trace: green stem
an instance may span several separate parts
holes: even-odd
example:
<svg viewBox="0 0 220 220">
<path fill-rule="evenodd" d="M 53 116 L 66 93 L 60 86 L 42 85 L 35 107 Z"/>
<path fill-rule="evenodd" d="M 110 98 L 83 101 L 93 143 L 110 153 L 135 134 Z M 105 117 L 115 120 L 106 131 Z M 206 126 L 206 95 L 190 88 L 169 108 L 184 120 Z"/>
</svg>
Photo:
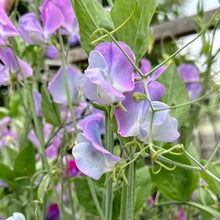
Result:
<svg viewBox="0 0 220 220">
<path fill-rule="evenodd" d="M 205 95 L 204 95 L 199 98 L 189 102 L 173 106 L 165 108 L 157 109 L 154 110 L 155 112 L 169 109 L 173 109 L 186 106 L 187 105 L 189 105 L 197 102 L 202 100 L 210 95 L 220 89 L 219 85 L 218 87 L 217 85 L 214 89 Z"/>
<path fill-rule="evenodd" d="M 32 88 L 30 93 L 29 88 L 29 87 L 27 79 L 24 76 L 24 74 L 20 65 L 17 58 L 14 48 L 11 48 L 15 57 L 18 67 L 23 79 L 27 93 L 26 92 L 27 96 L 29 102 L 30 108 L 34 122 L 35 127 L 36 135 L 39 141 L 40 145 L 40 152 L 47 171 L 49 176 L 50 182 L 52 186 L 53 191 L 56 197 L 58 206 L 60 211 L 61 219 L 65 219 L 65 213 L 61 204 L 60 198 L 56 190 L 56 188 L 55 184 L 53 180 L 53 176 L 50 169 L 50 166 L 47 159 L 46 152 L 44 146 L 44 136 L 43 129 L 41 128 L 39 119 L 36 114 L 34 102 L 33 97 L 33 93 Z"/>
<path fill-rule="evenodd" d="M 205 165 L 205 166 L 207 169 L 210 164 L 212 160 L 216 154 L 218 150 L 220 147 L 220 141 L 217 146 L 215 148 L 208 160 Z"/>
<path fill-rule="evenodd" d="M 90 177 L 86 176 L 87 181 L 90 189 L 91 194 L 97 210 L 101 219 L 101 220 L 105 220 L 105 218 L 102 210 L 98 200 L 94 186 L 92 181 Z"/>
<path fill-rule="evenodd" d="M 114 6 L 113 2 L 111 1 L 113 0 L 107 0 L 108 3 L 111 8 Z"/>
<path fill-rule="evenodd" d="M 128 183 L 126 185 L 126 183 L 124 180 L 123 182 L 121 200 L 120 220 L 133 220 L 134 218 L 134 198 L 135 180 L 135 163 L 132 163 L 127 167 L 126 172 L 127 175 L 126 175 Z"/>
<path fill-rule="evenodd" d="M 106 179 L 108 179 L 110 180 L 105 184 L 107 185 L 106 186 L 104 206 L 103 208 L 106 220 L 111 220 L 112 218 L 112 212 L 113 194 L 112 185 L 112 181 L 111 177 L 110 179 L 109 178 L 110 174 L 106 174 Z M 111 153 L 113 153 L 114 140 L 113 131 L 111 124 L 110 113 L 110 108 L 106 108 L 108 109 L 105 112 L 105 146 L 107 150 Z"/>
<path fill-rule="evenodd" d="M 205 27 L 200 31 L 198 35 L 186 44 L 181 48 L 179 49 L 175 52 L 169 57 L 162 62 L 147 73 L 146 76 L 149 76 L 150 75 L 160 67 L 167 63 L 168 61 L 174 57 L 184 49 L 196 40 L 203 34 L 205 33 L 208 28 L 212 25 L 216 18 L 217 18 L 220 11 L 220 7 L 215 14 L 213 16 Z"/>
<path fill-rule="evenodd" d="M 64 79 L 66 92 L 67 97 L 68 105 L 70 112 L 72 120 L 73 125 L 74 127 L 76 137 L 78 134 L 78 132 L 76 120 L 74 114 L 70 96 L 70 93 L 68 81 L 66 65 L 65 54 L 64 46 L 62 38 L 60 31 L 58 31 L 59 41 L 60 42 L 61 56 L 62 66 Z"/>
</svg>

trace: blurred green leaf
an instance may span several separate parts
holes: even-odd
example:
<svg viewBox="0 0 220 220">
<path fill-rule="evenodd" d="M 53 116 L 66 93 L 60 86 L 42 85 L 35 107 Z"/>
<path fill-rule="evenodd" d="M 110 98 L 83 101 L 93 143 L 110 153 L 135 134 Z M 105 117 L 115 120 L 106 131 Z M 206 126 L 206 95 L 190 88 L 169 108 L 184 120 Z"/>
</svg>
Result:
<svg viewBox="0 0 220 220">
<path fill-rule="evenodd" d="M 149 170 L 147 167 L 143 167 L 141 168 L 136 170 L 135 188 L 135 207 L 134 209 L 136 213 L 143 205 L 145 203 L 149 200 L 148 199 L 152 192 L 151 187 L 152 189 L 151 179 L 150 172 L 149 174 Z"/>
<path fill-rule="evenodd" d="M 147 43 L 148 45 L 148 38 L 149 26 L 156 7 L 156 0 L 137 0 L 137 6 L 136 10 L 134 14 L 131 18 L 126 25 L 124 25 L 121 29 L 116 32 L 119 40 L 124 42 L 130 46 L 136 57 L 137 64 L 146 52 L 148 48 Z M 135 0 L 116 0 L 111 12 L 112 19 L 114 23 L 115 27 L 117 27 L 123 23 L 131 14 L 135 7 Z"/>
<path fill-rule="evenodd" d="M 61 122 L 60 114 L 61 106 L 62 105 L 53 102 L 50 95 L 49 91 L 43 86 L 41 88 L 41 94 L 42 98 L 41 107 L 42 113 L 45 118 L 47 122 L 51 123 L 52 125 L 59 126 Z"/>
<path fill-rule="evenodd" d="M 189 102 L 189 97 L 188 92 L 183 82 L 180 78 L 177 69 L 176 65 L 172 62 L 167 68 L 160 76 L 160 77 L 156 80 L 161 83 L 165 86 L 166 90 L 165 94 L 162 96 L 160 100 L 170 106 L 173 106 Z M 191 105 L 188 105 L 178 108 L 171 109 L 171 115 L 177 119 L 178 121 L 178 126 L 179 126 L 183 125 L 181 124 L 186 121 L 188 117 L 188 113 L 190 106 Z"/>
<path fill-rule="evenodd" d="M 10 112 L 10 116 L 14 117 L 18 117 L 19 116 L 24 115 L 24 109 L 22 105 L 21 106 L 21 102 L 19 94 L 15 92 L 16 93 L 14 93 L 10 96 L 9 103 Z"/>
<path fill-rule="evenodd" d="M 91 35 L 95 30 L 99 28 L 103 28 L 109 31 L 111 31 L 114 29 L 114 25 L 111 19 L 110 12 L 106 10 L 98 3 L 93 0 L 75 0 L 74 3 L 74 9 L 79 25 L 79 29 L 81 41 L 82 46 L 88 55 L 90 51 L 94 49 L 95 45 L 91 45 L 89 42 L 89 39 Z M 94 36 L 93 40 L 94 40 L 103 35 L 103 33 L 99 32 Z M 104 42 L 105 41 L 109 41 L 109 38 L 105 38 Z M 98 42 L 101 43 L 102 41 Z"/>
<path fill-rule="evenodd" d="M 17 176 L 17 177 L 28 176 L 30 177 L 31 176 L 35 173 L 35 165 L 36 161 L 35 156 L 35 149 L 33 145 L 31 144 L 29 144 L 23 148 L 19 153 L 15 160 L 14 165 L 14 171 Z"/>
<path fill-rule="evenodd" d="M 45 175 L 44 178 L 40 184 L 38 188 L 37 195 L 38 195 L 38 199 L 42 202 L 43 202 L 44 197 L 47 192 L 47 190 L 50 180 L 48 175 Z"/>
<path fill-rule="evenodd" d="M 82 179 L 83 178 L 76 178 L 74 181 L 76 196 L 77 194 L 77 199 L 80 205 L 85 208 L 87 214 L 94 215 L 98 215 L 97 211 L 92 198 L 88 184 L 86 178 Z"/>
<path fill-rule="evenodd" d="M 7 146 L 3 146 L 2 149 L 1 153 L 2 155 L 2 162 L 6 165 L 11 168 L 13 168 L 14 164 L 14 162 L 18 154 L 18 152 L 13 149 L 12 148 Z"/>
<path fill-rule="evenodd" d="M 2 163 L 0 163 L 0 179 L 4 180 L 5 182 L 9 184 L 9 186 L 14 187 L 15 187 L 16 184 L 14 180 L 15 180 L 15 175 L 14 173 L 9 167 Z"/>
</svg>

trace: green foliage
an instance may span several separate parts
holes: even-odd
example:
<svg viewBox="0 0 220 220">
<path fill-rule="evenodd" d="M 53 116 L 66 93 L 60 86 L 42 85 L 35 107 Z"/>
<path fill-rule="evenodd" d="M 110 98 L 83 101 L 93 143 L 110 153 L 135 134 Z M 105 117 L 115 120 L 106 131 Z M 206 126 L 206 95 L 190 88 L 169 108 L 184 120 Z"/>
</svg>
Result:
<svg viewBox="0 0 220 220">
<path fill-rule="evenodd" d="M 152 192 L 151 187 L 152 189 L 151 178 L 150 173 L 148 168 L 144 166 L 145 167 L 140 168 L 136 170 L 135 189 L 135 206 L 134 211 L 136 212 L 142 207 L 144 203 L 146 203 L 148 199 Z"/>
<path fill-rule="evenodd" d="M 35 172 L 35 165 L 36 161 L 35 156 L 35 149 L 33 145 L 31 144 L 29 144 L 21 150 L 15 160 L 14 165 L 14 171 L 16 175 L 17 176 L 21 176 L 19 177 L 26 176 L 32 176 Z"/>
<path fill-rule="evenodd" d="M 24 109 L 22 105 L 21 104 L 21 100 L 19 94 L 15 92 L 16 93 L 14 93 L 10 96 L 9 105 L 10 112 L 10 116 L 14 117 L 18 117 L 19 116 L 24 115 Z"/>
<path fill-rule="evenodd" d="M 96 208 L 93 201 L 92 196 L 90 192 L 89 186 L 85 177 L 83 180 L 82 178 L 78 178 L 74 181 L 76 192 L 77 198 L 80 205 L 85 208 L 87 214 L 92 215 L 98 215 Z"/>
<path fill-rule="evenodd" d="M 50 95 L 49 91 L 43 86 L 41 88 L 41 92 L 42 98 L 41 107 L 42 113 L 45 118 L 47 122 L 51 123 L 52 125 L 59 126 L 61 122 L 60 114 L 61 106 L 62 105 L 53 102 Z"/>
<path fill-rule="evenodd" d="M 88 55 L 90 51 L 94 49 L 95 45 L 91 45 L 89 42 L 89 39 L 91 35 L 95 30 L 99 28 L 103 28 L 109 31 L 113 30 L 114 26 L 110 16 L 110 13 L 106 10 L 98 3 L 94 1 L 88 0 L 74 0 L 74 10 L 79 24 L 80 36 L 82 46 Z M 94 36 L 94 40 L 95 39 L 103 35 L 103 34 L 104 33 L 100 32 Z M 105 41 L 109 41 L 109 39 L 105 39 Z"/>
<path fill-rule="evenodd" d="M 42 202 L 43 202 L 44 197 L 47 192 L 47 189 L 50 181 L 48 175 L 45 175 L 44 178 L 40 184 L 38 188 L 37 195 L 38 195 L 38 199 Z"/>
<path fill-rule="evenodd" d="M 3 146 L 2 149 L 1 153 L 2 155 L 2 162 L 9 167 L 12 168 L 14 167 L 14 162 L 18 154 L 18 152 L 13 149 L 12 148 L 7 146 Z"/>
<path fill-rule="evenodd" d="M 166 90 L 166 93 L 162 96 L 160 100 L 170 106 L 173 106 L 189 102 L 189 97 L 188 92 L 183 82 L 180 78 L 177 69 L 176 65 L 172 62 L 167 68 L 160 76 L 157 80 L 157 81 L 161 83 L 165 86 Z M 191 105 L 185 105 L 185 106 L 177 108 L 171 109 L 171 115 L 177 119 L 178 121 L 178 125 L 180 126 L 185 122 L 188 117 L 188 113 L 190 106 Z"/>
<path fill-rule="evenodd" d="M 14 187 L 15 187 L 15 175 L 14 173 L 9 167 L 2 163 L 0 163 L 0 171 L 1 169 L 0 175 L 0 179 L 4 180 L 7 184 L 8 183 L 9 186 Z"/>
<path fill-rule="evenodd" d="M 180 167 L 176 167 L 174 170 L 170 171 L 164 168 L 161 168 L 161 170 L 158 174 L 154 174 L 151 169 L 150 175 L 151 174 L 152 181 L 158 188 L 160 192 L 170 199 L 178 201 L 186 201 L 190 199 L 193 192 L 197 187 L 198 180 L 199 174 L 198 176 L 198 172 L 190 170 L 185 169 Z M 164 154 L 163 156 L 167 157 L 169 159 L 182 163 L 182 164 L 191 165 L 191 163 L 187 156 L 183 155 Z M 170 144 L 166 144 L 165 148 L 170 148 L 171 146 Z M 157 170 L 160 168 L 157 166 L 153 169 Z"/>
<path fill-rule="evenodd" d="M 124 42 L 130 46 L 136 57 L 137 64 L 146 52 L 147 49 L 149 26 L 156 7 L 156 0 L 137 0 L 137 7 L 134 14 L 127 24 L 122 27 L 121 29 L 116 32 L 119 40 Z M 135 0 L 116 0 L 114 6 L 111 11 L 112 20 L 113 20 L 115 27 L 117 27 L 123 23 L 129 16 L 135 8 Z"/>
</svg>

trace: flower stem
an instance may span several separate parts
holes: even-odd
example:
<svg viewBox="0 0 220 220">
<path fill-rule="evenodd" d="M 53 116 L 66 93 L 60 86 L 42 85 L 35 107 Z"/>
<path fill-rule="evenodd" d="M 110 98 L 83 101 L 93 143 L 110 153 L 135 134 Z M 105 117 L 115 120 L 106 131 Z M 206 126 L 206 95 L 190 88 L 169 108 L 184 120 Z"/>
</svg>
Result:
<svg viewBox="0 0 220 220">
<path fill-rule="evenodd" d="M 105 199 L 103 209 L 105 217 L 106 220 L 111 220 L 112 218 L 112 211 L 113 195 L 112 184 L 112 180 L 113 179 L 109 179 L 109 176 L 111 174 L 106 174 L 106 179 L 108 179 L 110 180 L 106 183 Z M 110 108 L 106 108 L 108 109 L 105 112 L 105 146 L 107 150 L 111 153 L 113 153 L 114 140 L 113 131 L 111 124 L 110 113 L 109 114 Z"/>
<path fill-rule="evenodd" d="M 68 82 L 66 66 L 65 53 L 64 46 L 62 38 L 60 31 L 58 31 L 59 41 L 60 42 L 61 56 L 62 66 L 64 79 L 66 92 L 68 104 L 69 110 L 71 115 L 72 121 L 74 128 L 75 134 L 77 137 L 78 133 L 78 132 L 76 120 L 74 114 L 72 105 L 70 95 L 69 85 Z"/>
</svg>

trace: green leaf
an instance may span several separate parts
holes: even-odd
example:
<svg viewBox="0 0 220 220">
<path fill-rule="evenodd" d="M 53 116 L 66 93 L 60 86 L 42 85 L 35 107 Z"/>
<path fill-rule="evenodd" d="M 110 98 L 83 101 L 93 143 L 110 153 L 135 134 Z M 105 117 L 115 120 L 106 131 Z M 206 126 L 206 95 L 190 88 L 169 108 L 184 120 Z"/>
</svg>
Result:
<svg viewBox="0 0 220 220">
<path fill-rule="evenodd" d="M 41 202 L 43 202 L 44 197 L 47 192 L 47 190 L 50 180 L 48 175 L 46 175 L 40 184 L 37 192 L 38 197 Z"/>
<path fill-rule="evenodd" d="M 162 96 L 160 100 L 170 106 L 173 106 L 189 102 L 189 97 L 188 92 L 183 82 L 180 78 L 177 69 L 176 65 L 172 62 L 168 67 L 160 76 L 157 80 L 157 81 L 161 83 L 165 86 L 166 90 L 166 93 Z M 171 109 L 171 115 L 177 119 L 178 121 L 178 125 L 180 126 L 187 119 L 190 106 L 191 105 L 185 105 L 185 106 L 177 108 Z"/>
<path fill-rule="evenodd" d="M 124 25 L 121 29 L 116 32 L 119 40 L 124 42 L 130 46 L 136 57 L 137 64 L 143 56 L 147 50 L 149 26 L 156 7 L 156 0 L 137 0 L 137 6 L 136 10 L 134 14 L 131 18 L 126 25 Z M 117 27 L 123 23 L 131 14 L 135 7 L 135 0 L 116 0 L 111 12 L 112 19 L 114 23 L 115 27 Z"/>
<path fill-rule="evenodd" d="M 170 171 L 164 168 L 162 168 L 160 172 L 158 174 L 154 174 L 151 169 L 150 175 L 151 173 L 152 182 L 158 187 L 159 191 L 165 195 L 167 197 L 173 200 L 180 201 L 185 201 L 190 199 L 193 192 L 197 187 L 198 179 L 199 179 L 199 175 L 197 171 L 188 170 L 180 167 L 176 167 L 174 170 Z M 187 156 L 183 155 L 164 154 L 163 156 L 174 161 L 180 162 L 180 163 L 188 165 L 191 165 L 191 163 Z M 163 147 L 167 149 L 173 146 L 169 144 L 167 144 Z M 153 169 L 157 170 L 160 168 L 157 166 Z M 167 166 L 172 167 L 172 166 L 165 163 L 163 163 Z"/>
<path fill-rule="evenodd" d="M 82 46 L 88 55 L 90 51 L 94 49 L 95 45 L 91 45 L 89 42 L 89 39 L 91 35 L 95 30 L 99 28 L 103 28 L 109 31 L 111 31 L 115 28 L 111 19 L 110 12 L 106 10 L 98 3 L 92 0 L 74 0 L 74 9 L 79 25 L 79 29 Z M 94 40 L 103 35 L 103 33 L 99 32 L 94 36 Z M 105 38 L 105 41 L 109 41 L 109 38 Z"/>
<path fill-rule="evenodd" d="M 7 183 L 11 186 L 14 187 L 15 185 L 15 180 L 14 182 L 15 176 L 14 172 L 9 168 L 9 167 L 2 163 L 0 163 L 0 179 L 4 180 Z"/>
<path fill-rule="evenodd" d="M 21 106 L 21 102 L 20 97 L 18 93 L 13 93 L 10 97 L 9 104 L 10 112 L 10 116 L 16 117 L 17 116 L 24 115 L 24 109 L 22 105 Z"/>
<path fill-rule="evenodd" d="M 43 86 L 41 88 L 41 92 L 42 98 L 41 107 L 42 113 L 45 118 L 47 122 L 51 123 L 52 125 L 59 126 L 61 122 L 60 114 L 61 106 L 62 105 L 53 102 L 50 95 L 49 91 Z"/>
<path fill-rule="evenodd" d="M 17 176 L 17 177 L 28 176 L 33 176 L 31 175 L 35 173 L 35 165 L 36 161 L 35 156 L 35 149 L 33 145 L 31 144 L 29 144 L 23 148 L 19 153 L 15 160 L 14 165 L 14 171 Z"/>
<path fill-rule="evenodd" d="M 11 168 L 13 168 L 14 164 L 14 162 L 18 154 L 18 152 L 11 148 L 7 146 L 3 146 L 2 149 L 2 162 L 6 165 Z"/>
<path fill-rule="evenodd" d="M 151 187 L 152 189 L 151 181 L 151 177 L 149 171 L 150 170 L 146 167 L 142 167 L 142 168 L 136 170 L 135 188 L 135 212 L 137 212 L 143 205 L 143 204 L 147 202 L 148 198 L 151 194 L 152 192 Z"/>
<path fill-rule="evenodd" d="M 9 115 L 10 112 L 9 111 L 6 107 L 0 107 L 0 119 L 4 118 L 4 117 Z"/>
<path fill-rule="evenodd" d="M 76 195 L 77 195 L 77 199 L 80 205 L 85 208 L 87 214 L 94 215 L 98 215 L 97 211 L 92 198 L 88 184 L 86 179 L 84 178 L 85 179 L 80 178 L 76 178 L 74 182 Z"/>
<path fill-rule="evenodd" d="M 186 203 L 194 207 L 202 210 L 210 214 L 216 218 L 216 219 L 220 219 L 220 212 L 210 207 L 194 202 L 188 202 Z"/>
</svg>

